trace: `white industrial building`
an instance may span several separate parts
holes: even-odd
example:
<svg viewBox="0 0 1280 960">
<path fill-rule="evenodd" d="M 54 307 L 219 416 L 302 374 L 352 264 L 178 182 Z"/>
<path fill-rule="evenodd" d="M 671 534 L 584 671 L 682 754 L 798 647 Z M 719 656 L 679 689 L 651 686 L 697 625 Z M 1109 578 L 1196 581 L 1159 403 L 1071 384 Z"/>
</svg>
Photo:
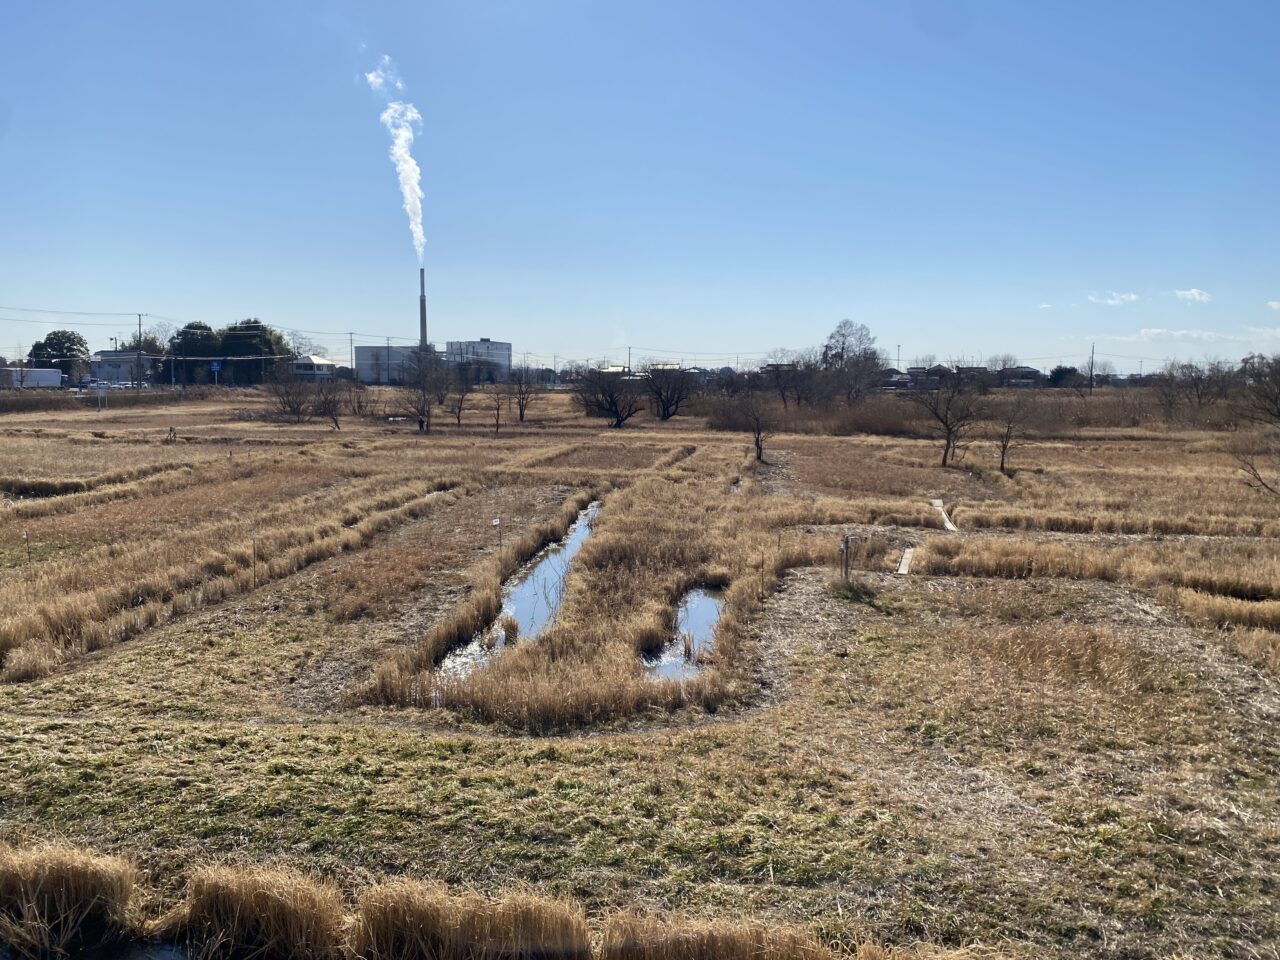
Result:
<svg viewBox="0 0 1280 960">
<path fill-rule="evenodd" d="M 420 348 L 416 345 L 410 346 L 358 346 L 354 348 L 355 374 L 357 381 L 366 384 L 402 384 L 411 379 L 417 367 Z"/>
<path fill-rule="evenodd" d="M 90 371 L 92 379 L 110 383 L 132 382 L 145 376 L 149 361 L 144 357 L 140 367 L 138 352 L 134 350 L 103 350 L 94 353 L 90 360 Z"/>
<path fill-rule="evenodd" d="M 359 382 L 367 384 L 402 384 L 411 380 L 418 363 L 419 349 L 418 345 L 392 346 L 355 346 L 354 348 L 355 376 Z M 433 357 L 451 368 L 462 364 L 491 367 L 498 376 L 505 377 L 510 373 L 512 366 L 512 343 L 481 339 L 471 341 L 448 341 L 443 358 L 431 347 Z"/>
<path fill-rule="evenodd" d="M 489 338 L 482 338 L 472 341 L 446 341 L 446 361 L 452 366 L 481 363 L 491 365 L 504 375 L 509 374 L 512 367 L 512 344 L 508 342 L 494 341 Z"/>
</svg>

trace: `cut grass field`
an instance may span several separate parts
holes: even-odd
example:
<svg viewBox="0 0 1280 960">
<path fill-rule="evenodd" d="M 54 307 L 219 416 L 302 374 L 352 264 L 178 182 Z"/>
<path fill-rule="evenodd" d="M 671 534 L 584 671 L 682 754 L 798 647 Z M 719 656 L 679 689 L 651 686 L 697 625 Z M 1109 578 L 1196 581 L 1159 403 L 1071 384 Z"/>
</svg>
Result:
<svg viewBox="0 0 1280 960">
<path fill-rule="evenodd" d="M 825 951 L 877 960 L 889 946 L 917 955 L 1103 957 L 1274 956 L 1280 911 L 1270 865 L 1280 853 L 1277 646 L 1280 561 L 1268 540 L 1247 534 L 1275 522 L 1275 507 L 1236 486 L 1221 506 L 1199 507 L 1209 476 L 1231 484 L 1212 436 L 1155 434 L 1025 446 L 1014 478 L 999 475 L 976 446 L 958 470 L 941 470 L 927 441 L 776 436 L 757 468 L 744 438 L 682 419 L 607 431 L 551 396 L 495 439 L 483 409 L 423 439 L 408 424 L 276 425 L 240 415 L 230 403 L 3 418 L 0 442 L 22 441 L 4 477 L 70 484 L 0 514 L 0 671 L 0 842 L 0 917 L 32 871 L 69 869 L 38 843 L 61 842 L 94 852 L 86 881 L 104 890 L 100 925 L 201 943 L 280 944 L 387 958 L 481 940 L 498 952 L 517 935 L 609 958 L 783 957 Z M 433 672 L 442 654 L 496 616 L 501 583 L 593 497 L 603 501 L 593 533 L 571 566 L 556 622 L 456 682 Z M 688 587 L 724 584 L 726 609 L 712 656 L 692 683 L 651 680 L 641 656 L 673 638 L 674 607 Z M 854 533 L 854 584 L 833 586 L 841 535 Z M 297 916 L 236 911 L 242 901 L 293 903 Z M 943 534 L 931 497 L 944 498 L 962 533 Z M 88 471 L 76 455 L 84 446 L 121 455 Z M 913 576 L 891 576 L 904 546 L 917 546 Z M 1055 514 L 1102 518 L 1065 530 L 1043 518 Z M 1152 533 L 1165 514 L 1187 529 L 1175 535 Z M 181 443 L 161 442 L 172 420 Z"/>
</svg>

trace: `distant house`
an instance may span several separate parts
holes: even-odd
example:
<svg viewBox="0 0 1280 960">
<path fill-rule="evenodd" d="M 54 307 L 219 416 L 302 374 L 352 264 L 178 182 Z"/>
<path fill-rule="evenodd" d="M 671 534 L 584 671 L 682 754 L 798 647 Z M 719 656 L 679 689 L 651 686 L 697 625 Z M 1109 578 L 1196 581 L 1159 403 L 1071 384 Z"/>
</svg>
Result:
<svg viewBox="0 0 1280 960">
<path fill-rule="evenodd" d="M 999 381 L 1002 386 L 1017 387 L 1031 387 L 1037 385 L 1043 378 L 1042 372 L 1033 367 L 1021 365 L 1002 368 L 998 373 Z"/>
<path fill-rule="evenodd" d="M 292 373 L 296 378 L 314 380 L 330 379 L 336 374 L 337 364 L 327 358 L 316 355 L 302 355 L 294 357 L 290 360 L 290 368 Z"/>
</svg>

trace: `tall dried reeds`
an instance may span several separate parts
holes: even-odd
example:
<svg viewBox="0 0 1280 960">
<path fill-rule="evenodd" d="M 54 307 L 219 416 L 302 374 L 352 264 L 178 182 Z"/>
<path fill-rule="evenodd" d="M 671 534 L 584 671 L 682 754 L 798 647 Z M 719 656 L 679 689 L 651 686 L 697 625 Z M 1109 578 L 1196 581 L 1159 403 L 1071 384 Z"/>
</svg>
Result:
<svg viewBox="0 0 1280 960">
<path fill-rule="evenodd" d="M 18 956 L 34 958 L 68 957 L 95 946 L 121 941 L 137 934 L 138 924 L 135 907 L 136 872 L 130 864 L 118 858 L 100 856 L 65 846 L 45 845 L 20 850 L 0 846 L 0 954 L 6 946 Z"/>
<path fill-rule="evenodd" d="M 552 957 L 567 960 L 587 960 L 591 955 L 591 943 L 585 915 L 579 906 L 520 892 L 494 902 L 473 894 L 453 895 L 439 885 L 401 879 L 371 888 L 361 896 L 350 934 L 350 952 L 360 960 L 539 960 Z"/>
<path fill-rule="evenodd" d="M 203 957 L 256 957 L 265 960 L 326 960 L 344 955 L 344 908 L 341 896 L 335 888 L 296 871 L 284 868 L 246 868 L 219 866 L 200 869 L 190 878 L 183 902 L 160 919 L 151 929 L 154 936 L 189 944 Z"/>
</svg>

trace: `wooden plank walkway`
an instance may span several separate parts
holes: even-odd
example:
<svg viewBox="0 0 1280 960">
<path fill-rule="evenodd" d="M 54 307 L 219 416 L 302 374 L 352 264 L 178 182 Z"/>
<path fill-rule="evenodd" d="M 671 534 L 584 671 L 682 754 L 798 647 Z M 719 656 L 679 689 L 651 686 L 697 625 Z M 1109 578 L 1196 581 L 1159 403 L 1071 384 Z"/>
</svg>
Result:
<svg viewBox="0 0 1280 960">
<path fill-rule="evenodd" d="M 898 575 L 909 575 L 910 569 L 915 547 L 907 547 L 904 551 L 898 567 L 896 571 Z"/>
<path fill-rule="evenodd" d="M 952 521 L 945 510 L 942 499 L 932 499 L 931 503 L 934 508 L 938 510 L 942 517 L 945 529 L 949 532 L 959 532 L 958 528 Z"/>
</svg>

